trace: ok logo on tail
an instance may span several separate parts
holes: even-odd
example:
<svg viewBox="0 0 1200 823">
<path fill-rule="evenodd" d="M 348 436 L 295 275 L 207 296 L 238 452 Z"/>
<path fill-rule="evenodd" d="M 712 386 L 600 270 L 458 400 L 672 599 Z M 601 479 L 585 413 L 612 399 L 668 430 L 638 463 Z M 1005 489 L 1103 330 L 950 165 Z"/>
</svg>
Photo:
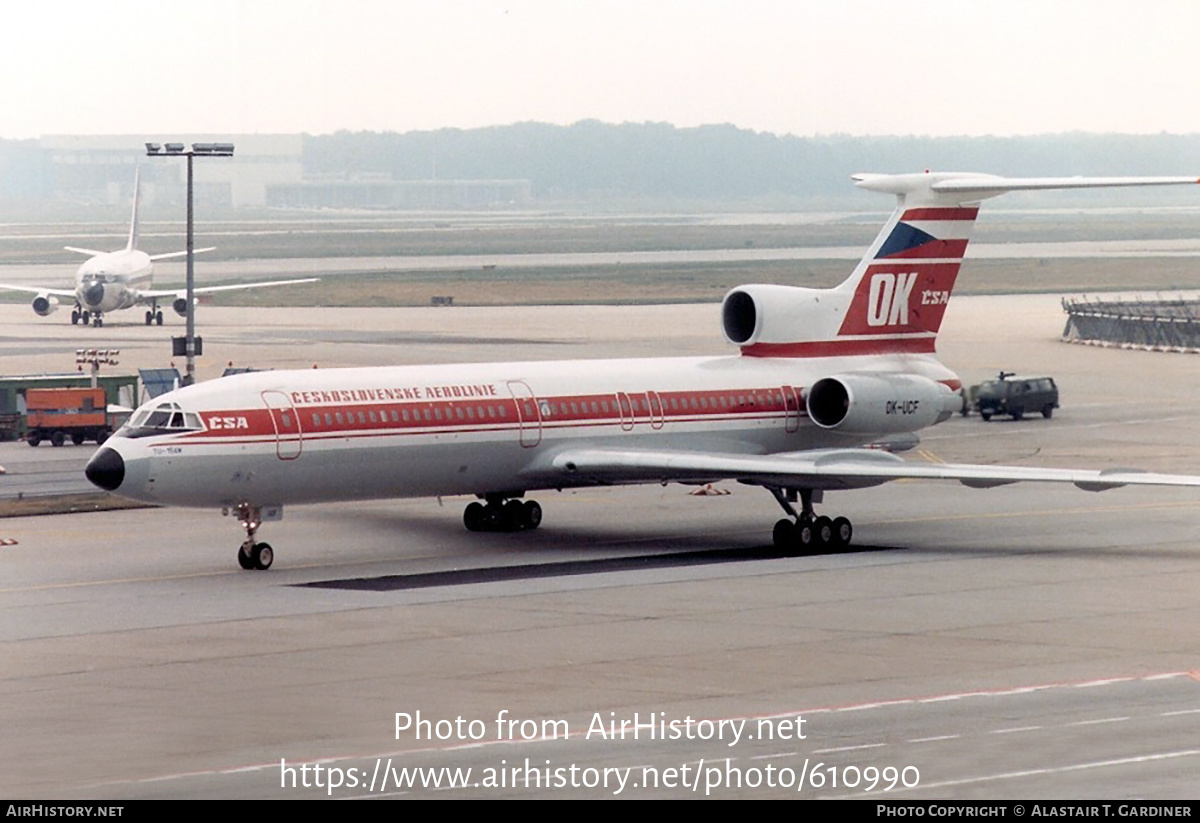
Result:
<svg viewBox="0 0 1200 823">
<path fill-rule="evenodd" d="M 870 279 L 867 309 L 867 324 L 872 327 L 889 326 L 907 326 L 910 295 L 917 280 L 917 272 L 892 273 L 874 273 Z"/>
</svg>

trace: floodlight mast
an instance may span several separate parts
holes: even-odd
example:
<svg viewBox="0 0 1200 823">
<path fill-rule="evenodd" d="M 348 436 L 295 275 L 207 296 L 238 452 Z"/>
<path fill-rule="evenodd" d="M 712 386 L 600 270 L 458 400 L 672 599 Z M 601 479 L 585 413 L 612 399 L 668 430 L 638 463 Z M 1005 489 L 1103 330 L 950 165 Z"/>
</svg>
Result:
<svg viewBox="0 0 1200 823">
<path fill-rule="evenodd" d="M 234 153 L 234 143 L 194 143 L 189 151 L 183 143 L 160 143 L 145 142 L 147 156 L 183 156 L 187 158 L 186 251 L 186 321 L 185 344 L 186 366 L 181 385 L 192 385 L 195 381 L 195 357 L 198 353 L 195 332 L 194 255 L 193 160 L 194 156 L 209 157 L 232 157 Z"/>
<path fill-rule="evenodd" d="M 104 350 L 92 349 L 77 349 L 75 359 L 78 368 L 81 372 L 84 365 L 90 365 L 91 385 L 92 390 L 98 388 L 98 382 L 99 366 L 104 365 L 118 365 L 117 357 L 120 353 L 119 349 Z"/>
</svg>

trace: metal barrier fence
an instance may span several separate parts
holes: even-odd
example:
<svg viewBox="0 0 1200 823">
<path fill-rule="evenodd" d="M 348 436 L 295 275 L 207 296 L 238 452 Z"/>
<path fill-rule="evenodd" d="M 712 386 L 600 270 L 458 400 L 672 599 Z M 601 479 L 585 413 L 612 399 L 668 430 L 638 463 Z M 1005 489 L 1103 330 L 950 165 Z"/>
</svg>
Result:
<svg viewBox="0 0 1200 823">
<path fill-rule="evenodd" d="M 1133 300 L 1125 298 L 1108 299 L 1096 297 L 1063 298 L 1062 305 L 1068 316 L 1062 335 L 1064 342 L 1147 350 L 1200 353 L 1200 296 L 1147 300 Z"/>
</svg>

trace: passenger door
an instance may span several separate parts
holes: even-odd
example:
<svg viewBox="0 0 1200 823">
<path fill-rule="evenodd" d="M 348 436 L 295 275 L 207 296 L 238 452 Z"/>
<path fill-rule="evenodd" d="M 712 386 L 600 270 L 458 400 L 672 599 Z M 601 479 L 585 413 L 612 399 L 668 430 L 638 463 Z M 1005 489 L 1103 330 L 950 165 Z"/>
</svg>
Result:
<svg viewBox="0 0 1200 823">
<path fill-rule="evenodd" d="M 302 434 L 299 418 L 287 395 L 278 391 L 263 391 L 261 396 L 269 411 L 276 436 L 277 456 L 282 460 L 292 460 L 298 458 L 302 451 Z"/>
</svg>

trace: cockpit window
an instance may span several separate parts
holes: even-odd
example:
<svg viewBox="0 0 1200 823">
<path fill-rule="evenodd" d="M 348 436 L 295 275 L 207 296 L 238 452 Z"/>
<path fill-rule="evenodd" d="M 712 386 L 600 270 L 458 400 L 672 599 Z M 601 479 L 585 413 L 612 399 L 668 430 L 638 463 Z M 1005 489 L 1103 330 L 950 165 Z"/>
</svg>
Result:
<svg viewBox="0 0 1200 823">
<path fill-rule="evenodd" d="M 135 412 L 127 425 L 117 432 L 115 436 L 125 436 L 133 438 L 161 434 L 181 433 L 187 431 L 196 431 L 204 428 L 198 413 L 183 411 L 177 403 L 159 403 L 155 407 L 145 406 Z"/>
<path fill-rule="evenodd" d="M 165 428 L 169 427 L 169 421 L 171 414 L 171 409 L 160 407 L 150 413 L 145 422 L 146 426 L 154 428 Z"/>
</svg>

